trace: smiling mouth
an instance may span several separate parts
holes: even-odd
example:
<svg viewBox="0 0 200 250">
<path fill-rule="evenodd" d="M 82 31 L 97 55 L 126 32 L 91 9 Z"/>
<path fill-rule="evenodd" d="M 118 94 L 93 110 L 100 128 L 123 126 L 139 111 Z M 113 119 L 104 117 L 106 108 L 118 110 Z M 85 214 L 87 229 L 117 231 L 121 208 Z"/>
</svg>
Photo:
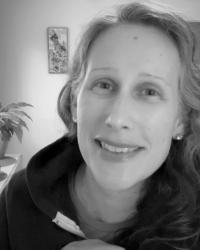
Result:
<svg viewBox="0 0 200 250">
<path fill-rule="evenodd" d="M 142 147 L 140 146 L 130 146 L 122 145 L 124 146 L 120 145 L 121 146 L 116 145 L 112 145 L 104 141 L 99 140 L 95 140 L 102 149 L 115 154 L 125 154 L 135 152 L 140 150 L 145 148 Z"/>
</svg>

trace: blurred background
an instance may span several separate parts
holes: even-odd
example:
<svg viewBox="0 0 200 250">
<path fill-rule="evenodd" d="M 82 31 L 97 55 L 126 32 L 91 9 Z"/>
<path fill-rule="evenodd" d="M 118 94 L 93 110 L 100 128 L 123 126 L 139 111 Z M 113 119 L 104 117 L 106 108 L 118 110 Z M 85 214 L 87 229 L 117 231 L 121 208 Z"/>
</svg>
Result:
<svg viewBox="0 0 200 250">
<path fill-rule="evenodd" d="M 4 104 L 13 102 L 24 101 L 32 104 L 34 108 L 25 109 L 33 119 L 33 123 L 28 121 L 29 132 L 25 131 L 21 145 L 14 135 L 9 145 L 8 153 L 22 154 L 22 161 L 21 168 L 25 167 L 31 156 L 43 147 L 52 142 L 64 134 L 65 128 L 57 114 L 56 105 L 58 94 L 68 78 L 67 74 L 48 74 L 47 27 L 58 26 L 69 28 L 69 56 L 72 57 L 79 33 L 84 26 L 93 16 L 114 4 L 124 3 L 131 1 L 115 0 L 17 0 L 0 0 L 0 101 Z M 188 20 L 197 22 L 200 21 L 200 0 L 157 0 L 157 2 L 168 4 L 178 11 L 182 13 Z"/>
</svg>

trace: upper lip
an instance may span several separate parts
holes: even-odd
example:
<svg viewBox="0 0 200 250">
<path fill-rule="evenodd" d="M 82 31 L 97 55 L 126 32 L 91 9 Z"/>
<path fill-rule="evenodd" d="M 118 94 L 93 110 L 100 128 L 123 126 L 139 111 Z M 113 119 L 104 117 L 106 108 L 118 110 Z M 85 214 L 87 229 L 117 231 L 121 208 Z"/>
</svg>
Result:
<svg viewBox="0 0 200 250">
<path fill-rule="evenodd" d="M 101 142 L 103 142 L 114 147 L 123 148 L 141 148 L 144 147 L 138 144 L 129 143 L 124 141 L 116 141 L 103 138 L 99 137 L 96 137 L 95 140 Z"/>
</svg>

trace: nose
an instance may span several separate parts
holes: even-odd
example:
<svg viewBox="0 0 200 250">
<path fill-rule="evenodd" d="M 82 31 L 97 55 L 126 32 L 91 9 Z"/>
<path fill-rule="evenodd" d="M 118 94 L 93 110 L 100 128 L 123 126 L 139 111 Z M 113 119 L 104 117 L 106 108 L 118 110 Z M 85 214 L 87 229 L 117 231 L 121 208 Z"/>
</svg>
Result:
<svg viewBox="0 0 200 250">
<path fill-rule="evenodd" d="M 120 97 L 122 98 L 117 98 L 111 102 L 107 110 L 108 112 L 107 117 L 106 115 L 105 124 L 109 127 L 118 130 L 122 129 L 129 130 L 127 129 L 132 129 L 133 125 L 132 108 L 132 104 L 131 104 L 129 99 L 125 97 Z"/>
</svg>

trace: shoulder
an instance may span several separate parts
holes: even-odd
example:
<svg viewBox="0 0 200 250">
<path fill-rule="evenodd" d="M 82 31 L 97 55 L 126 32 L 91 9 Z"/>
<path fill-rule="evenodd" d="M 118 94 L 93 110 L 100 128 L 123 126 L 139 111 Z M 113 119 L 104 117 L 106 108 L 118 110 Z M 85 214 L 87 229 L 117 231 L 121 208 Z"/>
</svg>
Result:
<svg viewBox="0 0 200 250">
<path fill-rule="evenodd" d="M 5 191 L 7 196 L 13 195 L 17 193 L 19 194 L 19 191 L 22 190 L 23 190 L 27 188 L 26 181 L 26 170 L 24 169 L 22 170 L 21 170 L 14 174 L 11 179 L 8 185 L 7 186 Z"/>
<path fill-rule="evenodd" d="M 27 184 L 26 179 L 26 169 L 24 169 L 14 174 L 7 186 L 6 186 L 4 191 L 5 199 L 7 210 L 8 213 L 14 211 L 16 212 L 26 206 L 27 202 L 30 203 L 32 203 L 32 199 L 31 199 Z"/>
</svg>

